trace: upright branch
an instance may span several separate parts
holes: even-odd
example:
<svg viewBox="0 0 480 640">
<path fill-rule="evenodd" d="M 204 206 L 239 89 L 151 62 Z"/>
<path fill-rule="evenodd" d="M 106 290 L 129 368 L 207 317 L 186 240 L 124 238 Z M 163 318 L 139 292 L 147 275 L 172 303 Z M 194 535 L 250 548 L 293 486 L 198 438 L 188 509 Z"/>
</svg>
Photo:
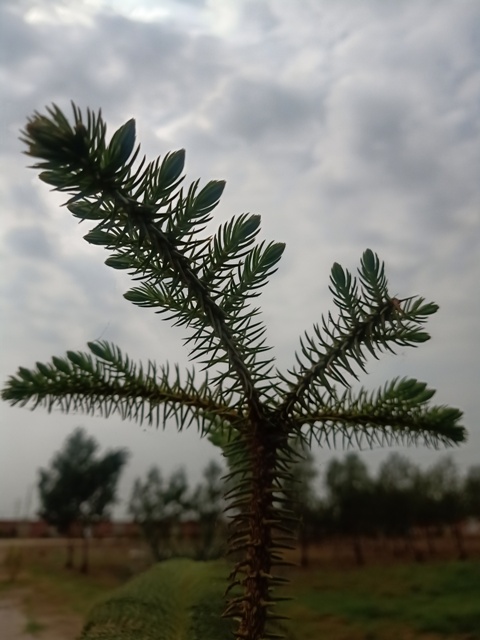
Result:
<svg viewBox="0 0 480 640">
<path fill-rule="evenodd" d="M 150 307 L 185 328 L 191 357 L 209 371 L 199 385 L 193 369 L 182 375 L 177 366 L 172 379 L 169 366 L 136 365 L 115 346 L 103 341 L 89 344 L 90 353 L 69 352 L 31 370 L 21 367 L 7 382 L 1 397 L 13 404 L 28 404 L 118 415 L 123 418 L 163 425 L 172 418 L 180 429 L 195 421 L 201 432 L 221 442 L 230 463 L 228 505 L 231 515 L 230 551 L 235 555 L 225 614 L 238 620 L 236 639 L 256 640 L 277 637 L 281 624 L 274 608 L 277 599 L 275 587 L 284 581 L 273 568 L 284 563 L 283 550 L 290 545 L 295 523 L 284 488 L 297 453 L 293 440 L 333 442 L 339 434 L 344 441 L 417 442 L 454 444 L 465 439 L 460 410 L 428 404 L 434 392 L 415 379 L 394 380 L 376 392 L 351 392 L 350 385 L 366 367 L 366 358 L 403 346 L 415 346 L 429 338 L 422 325 L 438 306 L 421 298 L 398 299 L 389 294 L 383 264 L 370 249 L 363 254 L 358 278 L 334 263 L 330 282 L 339 317 L 327 316 L 301 339 L 297 365 L 284 374 L 275 370 L 259 309 L 251 304 L 276 268 L 284 249 L 284 243 L 257 241 L 261 217 L 242 213 L 212 232 L 208 227 L 226 183 L 212 180 L 201 189 L 198 181 L 183 187 L 184 150 L 177 151 L 147 163 L 135 145 L 135 121 L 129 119 L 107 142 L 106 126 L 100 112 L 81 112 L 74 104 L 72 124 L 55 104 L 44 115 L 37 113 L 28 121 L 22 137 L 43 181 L 68 194 L 67 208 L 77 219 L 93 221 L 95 227 L 84 236 L 87 242 L 107 248 L 107 266 L 127 270 L 138 283 L 124 297 L 138 306 Z"/>
</svg>

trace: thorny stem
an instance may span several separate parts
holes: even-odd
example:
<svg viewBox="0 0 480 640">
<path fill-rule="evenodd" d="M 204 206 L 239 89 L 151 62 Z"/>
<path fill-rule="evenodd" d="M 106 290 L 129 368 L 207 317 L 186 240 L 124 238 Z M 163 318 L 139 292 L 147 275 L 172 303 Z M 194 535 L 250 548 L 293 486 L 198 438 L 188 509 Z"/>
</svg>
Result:
<svg viewBox="0 0 480 640">
<path fill-rule="evenodd" d="M 249 537 L 244 566 L 245 577 L 242 581 L 244 592 L 243 600 L 241 604 L 241 620 L 236 634 L 238 639 L 259 640 L 264 637 L 267 618 L 267 604 L 269 600 L 269 578 L 271 570 L 272 527 L 267 514 L 271 514 L 273 506 L 273 496 L 272 492 L 274 463 L 276 454 L 265 436 L 265 422 L 252 425 L 253 429 L 249 443 L 248 450 L 252 464 L 251 492 L 247 505 Z"/>
</svg>

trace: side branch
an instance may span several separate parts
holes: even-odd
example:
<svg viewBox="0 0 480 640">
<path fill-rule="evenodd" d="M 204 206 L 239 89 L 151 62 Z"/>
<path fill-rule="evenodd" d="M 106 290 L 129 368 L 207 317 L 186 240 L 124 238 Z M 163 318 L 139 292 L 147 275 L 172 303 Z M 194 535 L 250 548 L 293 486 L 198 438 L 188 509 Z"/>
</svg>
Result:
<svg viewBox="0 0 480 640">
<path fill-rule="evenodd" d="M 363 362 L 364 356 L 362 346 L 366 347 L 375 356 L 374 343 L 378 351 L 387 350 L 393 351 L 387 343 L 392 340 L 397 343 L 401 342 L 397 333 L 395 324 L 398 320 L 398 312 L 395 306 L 388 300 L 362 321 L 352 325 L 348 331 L 339 331 L 330 344 L 325 343 L 317 326 L 315 330 L 318 346 L 312 338 L 306 337 L 307 345 L 302 344 L 302 353 L 311 365 L 308 369 L 297 357 L 301 365 L 301 371 L 295 373 L 296 379 L 293 383 L 289 382 L 290 390 L 286 393 L 278 411 L 282 419 L 286 420 L 294 411 L 295 407 L 302 404 L 302 399 L 314 383 L 318 382 L 323 387 L 332 391 L 332 386 L 328 379 L 339 382 L 345 386 L 349 386 L 342 373 L 342 369 L 357 379 L 351 363 L 357 363 L 361 369 L 365 370 Z M 391 339 L 386 328 L 387 323 L 395 327 Z M 335 329 L 339 327 L 329 317 Z"/>
<path fill-rule="evenodd" d="M 40 405 L 51 411 L 55 406 L 65 412 L 81 411 L 87 414 L 99 414 L 105 417 L 117 412 L 122 418 L 138 422 L 165 426 L 166 419 L 172 417 L 180 430 L 195 421 L 202 432 L 206 432 L 211 424 L 219 419 L 233 425 L 240 420 L 239 414 L 227 404 L 221 402 L 209 391 L 208 380 L 196 390 L 193 373 L 188 374 L 185 384 L 180 380 L 178 370 L 174 380 L 170 382 L 168 370 L 162 369 L 159 376 L 155 370 L 146 374 L 127 361 L 124 368 L 118 363 L 109 363 L 98 359 L 94 360 L 89 354 L 68 351 L 67 358 L 53 358 L 49 364 L 37 363 L 36 368 L 29 370 L 21 367 L 16 375 L 9 378 L 1 394 L 2 399 L 13 405 L 24 406 L 31 402 L 33 410 Z"/>
<path fill-rule="evenodd" d="M 319 402 L 310 405 L 305 405 L 295 411 L 292 417 L 297 429 L 304 432 L 307 426 L 312 436 L 321 444 L 334 444 L 338 434 L 345 444 L 355 441 L 360 447 L 365 440 L 369 446 L 376 444 L 383 445 L 421 443 L 434 446 L 458 444 L 466 439 L 466 431 L 459 423 L 463 415 L 461 411 L 455 408 L 444 406 L 430 406 L 429 402 L 436 391 L 427 388 L 426 384 L 413 379 L 395 379 L 374 394 L 361 389 L 355 398 L 348 389 L 341 398 L 325 400 L 323 408 Z"/>
</svg>

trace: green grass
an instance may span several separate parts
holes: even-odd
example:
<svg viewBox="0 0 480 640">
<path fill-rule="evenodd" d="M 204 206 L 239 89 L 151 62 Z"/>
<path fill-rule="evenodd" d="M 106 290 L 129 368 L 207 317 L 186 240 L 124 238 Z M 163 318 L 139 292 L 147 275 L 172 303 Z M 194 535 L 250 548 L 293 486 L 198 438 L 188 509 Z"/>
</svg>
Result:
<svg viewBox="0 0 480 640">
<path fill-rule="evenodd" d="M 296 572 L 289 590 L 294 600 L 282 607 L 282 612 L 291 615 L 291 622 L 286 624 L 293 637 L 303 640 L 331 639 L 342 638 L 371 640 L 387 638 L 445 638 L 480 639 L 480 563 L 469 562 L 422 566 L 405 566 L 364 568 L 360 570 Z M 228 637 L 228 629 L 219 617 L 222 607 L 222 575 L 227 571 L 222 563 L 198 563 L 176 560 L 159 565 L 114 593 L 112 597 L 92 611 L 84 640 L 111 639 L 133 639 L 136 635 L 149 640 L 177 638 L 198 640 Z"/>
<path fill-rule="evenodd" d="M 115 591 L 106 599 L 95 606 L 89 615 L 81 637 L 86 640 L 179 640 L 223 639 L 231 635 L 232 627 L 231 622 L 221 618 L 225 571 L 225 563 L 209 562 L 196 562 L 186 559 L 176 559 L 160 563 Z"/>
<path fill-rule="evenodd" d="M 293 616 L 310 618 L 311 624 L 316 620 L 319 629 L 333 620 L 363 638 L 390 637 L 387 630 L 408 629 L 409 637 L 420 637 L 424 634 L 434 634 L 440 637 L 480 639 L 480 562 L 460 563 L 452 562 L 435 565 L 417 565 L 367 568 L 342 572 L 330 570 L 308 574 L 297 574 L 291 590 L 296 599 L 287 609 Z M 310 636 L 302 635 L 304 640 Z"/>
</svg>

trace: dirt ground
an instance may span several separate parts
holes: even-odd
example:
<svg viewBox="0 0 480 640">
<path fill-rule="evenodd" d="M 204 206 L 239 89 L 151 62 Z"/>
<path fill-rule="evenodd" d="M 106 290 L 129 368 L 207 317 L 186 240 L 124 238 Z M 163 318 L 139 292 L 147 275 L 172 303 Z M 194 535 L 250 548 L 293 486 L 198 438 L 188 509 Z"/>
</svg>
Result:
<svg viewBox="0 0 480 640">
<path fill-rule="evenodd" d="M 48 609 L 44 605 L 36 607 L 31 605 L 27 606 L 27 603 L 34 603 L 40 598 L 29 587 L 21 586 L 0 592 L 0 640 L 75 640 L 79 635 L 82 624 L 81 618 L 74 615 L 70 616 L 53 608 Z M 9 547 L 22 548 L 28 548 L 34 546 L 38 548 L 55 546 L 59 544 L 59 540 L 30 540 L 15 539 L 13 546 L 11 540 L 0 540 L 0 580 L 5 580 L 7 576 L 3 566 L 4 557 Z"/>
<path fill-rule="evenodd" d="M 0 627 L 2 636 L 2 640 L 30 640 L 35 638 L 35 636 L 25 632 L 28 621 L 26 617 L 20 609 L 18 600 L 8 597 L 9 598 L 0 599 Z"/>
<path fill-rule="evenodd" d="M 0 640 L 73 640 L 78 637 L 81 629 L 81 620 L 75 616 L 67 616 L 54 611 L 44 611 L 40 613 L 36 611 L 29 616 L 25 610 L 25 598 L 28 594 L 24 591 L 9 591 L 9 594 L 0 594 Z"/>
<path fill-rule="evenodd" d="M 28 580 L 24 580 L 24 574 L 21 568 L 19 578 L 15 578 L 15 584 L 0 590 L 0 640 L 75 640 L 79 637 L 84 621 L 83 616 L 74 612 L 59 599 L 49 597 L 48 593 L 36 592 Z M 5 564 L 5 558 L 11 548 L 22 551 L 24 560 L 32 553 L 39 557 L 46 557 L 53 549 L 65 546 L 65 540 L 60 538 L 42 539 L 16 539 L 0 539 L 0 584 L 8 582 L 9 578 Z M 122 546 L 121 552 L 123 561 L 125 560 L 125 551 Z"/>
<path fill-rule="evenodd" d="M 36 614 L 32 618 L 28 616 L 24 609 L 24 592 L 11 592 L 0 597 L 0 634 L 1 640 L 74 640 L 79 634 L 79 621 L 74 618 L 69 620 L 64 616 L 59 616 L 52 612 L 46 612 L 40 616 Z"/>
</svg>

